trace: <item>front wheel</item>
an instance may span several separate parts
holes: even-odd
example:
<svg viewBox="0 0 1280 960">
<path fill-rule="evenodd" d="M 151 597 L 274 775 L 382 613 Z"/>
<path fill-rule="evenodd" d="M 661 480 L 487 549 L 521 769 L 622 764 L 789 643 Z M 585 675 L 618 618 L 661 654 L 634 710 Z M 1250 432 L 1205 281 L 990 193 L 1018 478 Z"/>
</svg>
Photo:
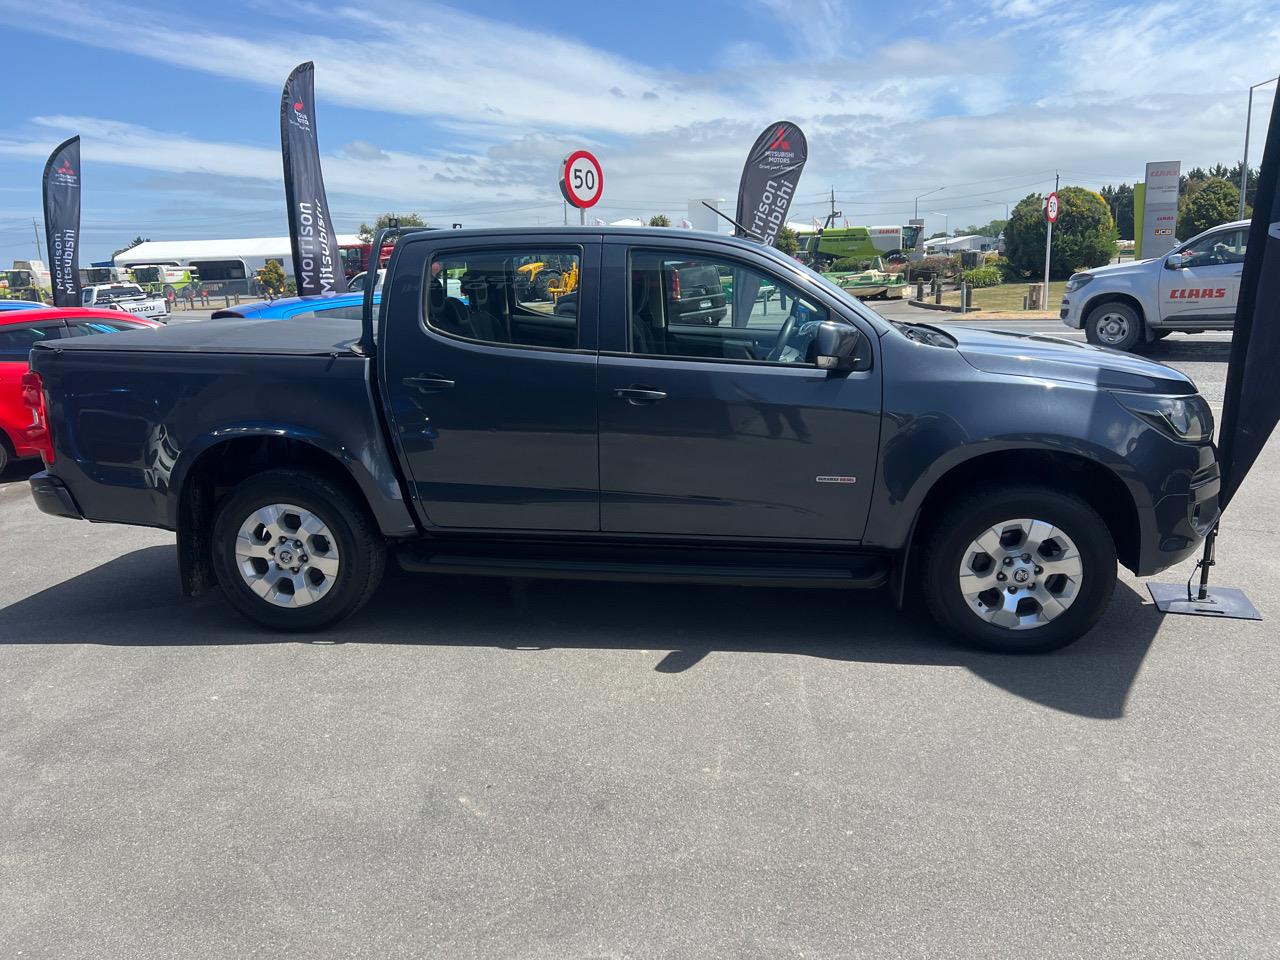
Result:
<svg viewBox="0 0 1280 960">
<path fill-rule="evenodd" d="M 279 631 L 307 631 L 323 629 L 353 614 L 369 600 L 380 581 L 385 563 L 385 544 L 363 505 L 327 477 L 307 471 L 279 469 L 252 476 L 234 488 L 223 500 L 215 514 L 212 539 L 213 563 L 222 590 L 239 612 L 255 622 Z"/>
<path fill-rule="evenodd" d="M 1127 304 L 1116 302 L 1102 304 L 1091 311 L 1086 321 L 1086 335 L 1089 343 L 1124 351 L 1132 351 L 1143 339 L 1143 322 L 1137 311 Z"/>
<path fill-rule="evenodd" d="M 927 606 L 938 623 L 970 646 L 1006 653 L 1044 652 L 1069 645 L 1093 627 L 1103 614 L 1114 590 L 1117 558 L 1110 530 L 1094 509 L 1074 495 L 1037 485 L 983 489 L 955 503 L 939 518 L 924 553 L 924 590 Z"/>
</svg>

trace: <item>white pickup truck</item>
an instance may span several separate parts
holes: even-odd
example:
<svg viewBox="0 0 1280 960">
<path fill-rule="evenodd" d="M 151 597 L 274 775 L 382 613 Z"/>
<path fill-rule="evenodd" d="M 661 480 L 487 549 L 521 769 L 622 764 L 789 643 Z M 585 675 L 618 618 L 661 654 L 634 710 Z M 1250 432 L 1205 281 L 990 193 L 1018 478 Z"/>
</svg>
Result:
<svg viewBox="0 0 1280 960">
<path fill-rule="evenodd" d="M 161 322 L 167 322 L 169 311 L 168 303 L 162 296 L 147 294 L 137 283 L 110 283 L 112 284 L 93 285 L 82 288 L 82 305 L 86 307 L 96 307 L 100 309 L 114 309 Z"/>
<path fill-rule="evenodd" d="M 1095 268 L 1072 275 L 1066 285 L 1059 316 L 1068 327 L 1086 330 L 1088 342 L 1121 350 L 1134 350 L 1174 332 L 1198 333 L 1208 330 L 1231 330 L 1234 320 L 1251 221 L 1240 220 L 1205 231 L 1159 258 Z"/>
</svg>

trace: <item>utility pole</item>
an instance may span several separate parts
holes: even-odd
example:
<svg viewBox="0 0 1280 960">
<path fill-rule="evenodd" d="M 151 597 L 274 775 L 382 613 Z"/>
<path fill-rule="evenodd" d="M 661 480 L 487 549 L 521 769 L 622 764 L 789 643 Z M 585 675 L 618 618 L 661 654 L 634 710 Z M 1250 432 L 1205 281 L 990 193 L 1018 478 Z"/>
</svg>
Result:
<svg viewBox="0 0 1280 960">
<path fill-rule="evenodd" d="M 843 215 L 841 211 L 836 210 L 835 205 L 835 195 L 834 186 L 832 186 L 830 196 L 830 212 L 826 220 L 824 229 L 834 227 L 836 222 L 837 218 Z"/>
<path fill-rule="evenodd" d="M 1050 261 L 1053 227 L 1053 221 L 1049 220 L 1046 206 L 1045 214 L 1047 223 L 1047 229 L 1044 276 L 1041 310 L 1047 310 L 1049 302 L 1049 283 Z M 1055 170 L 1055 183 L 1054 194 L 1057 194 L 1060 183 L 1060 174 Z"/>
<path fill-rule="evenodd" d="M 32 219 L 34 242 L 37 260 L 42 260 L 42 253 L 40 243 L 39 232 L 36 219 L 33 217 Z"/>
</svg>

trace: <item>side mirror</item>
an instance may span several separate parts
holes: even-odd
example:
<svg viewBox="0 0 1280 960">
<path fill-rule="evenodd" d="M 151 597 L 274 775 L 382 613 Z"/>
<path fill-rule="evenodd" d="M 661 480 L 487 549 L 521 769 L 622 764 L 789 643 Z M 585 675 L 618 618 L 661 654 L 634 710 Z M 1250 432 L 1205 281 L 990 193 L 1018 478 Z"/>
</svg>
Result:
<svg viewBox="0 0 1280 960">
<path fill-rule="evenodd" d="M 814 341 L 814 347 L 817 367 L 832 373 L 870 370 L 872 357 L 870 342 L 862 332 L 851 325 L 828 320 L 820 322 Z"/>
<path fill-rule="evenodd" d="M 1185 256 L 1179 253 L 1169 254 L 1165 261 L 1165 269 L 1172 270 L 1177 270 L 1186 269 Z"/>
</svg>

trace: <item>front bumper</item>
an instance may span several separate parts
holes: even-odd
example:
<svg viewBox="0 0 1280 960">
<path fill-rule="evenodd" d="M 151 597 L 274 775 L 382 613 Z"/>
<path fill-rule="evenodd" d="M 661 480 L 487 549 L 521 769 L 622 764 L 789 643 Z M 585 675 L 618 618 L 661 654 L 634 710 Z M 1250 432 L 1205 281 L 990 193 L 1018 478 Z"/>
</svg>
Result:
<svg viewBox="0 0 1280 960">
<path fill-rule="evenodd" d="M 74 519 L 85 519 L 68 488 L 57 478 L 52 476 L 45 471 L 40 471 L 33 475 L 29 481 L 34 502 L 39 510 L 50 515 Z"/>
<path fill-rule="evenodd" d="M 1071 302 L 1071 294 L 1064 294 L 1060 307 L 1059 316 L 1062 322 L 1067 326 L 1074 329 L 1082 329 L 1084 325 L 1083 312 L 1076 303 Z"/>
<path fill-rule="evenodd" d="M 1196 552 L 1207 534 L 1217 522 L 1220 514 L 1218 498 L 1221 486 L 1220 472 L 1211 446 L 1206 445 L 1207 458 L 1202 455 L 1202 466 L 1191 475 L 1186 492 L 1171 493 L 1157 500 L 1142 519 L 1144 530 L 1136 575 L 1151 576 L 1188 558 Z"/>
</svg>

